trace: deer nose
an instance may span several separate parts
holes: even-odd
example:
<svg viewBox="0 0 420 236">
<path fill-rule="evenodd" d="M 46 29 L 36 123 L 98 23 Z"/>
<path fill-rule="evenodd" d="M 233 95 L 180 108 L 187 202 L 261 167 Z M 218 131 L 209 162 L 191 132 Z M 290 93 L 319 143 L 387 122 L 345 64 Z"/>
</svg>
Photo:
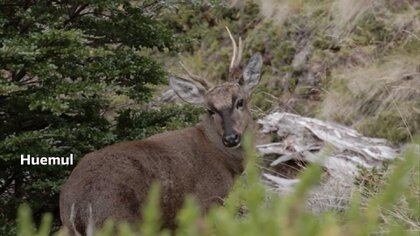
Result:
<svg viewBox="0 0 420 236">
<path fill-rule="evenodd" d="M 239 145 L 240 141 L 240 135 L 236 133 L 232 133 L 230 134 L 224 134 L 223 137 L 223 144 L 227 147 L 234 147 L 238 145 Z"/>
</svg>

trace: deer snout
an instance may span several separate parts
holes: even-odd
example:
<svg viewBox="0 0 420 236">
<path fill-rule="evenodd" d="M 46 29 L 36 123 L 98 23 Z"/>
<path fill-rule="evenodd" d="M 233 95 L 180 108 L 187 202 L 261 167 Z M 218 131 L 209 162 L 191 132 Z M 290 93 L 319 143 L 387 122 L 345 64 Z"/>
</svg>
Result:
<svg viewBox="0 0 420 236">
<path fill-rule="evenodd" d="M 223 144 L 227 147 L 235 147 L 239 145 L 241 140 L 241 138 L 239 134 L 237 133 L 225 133 L 223 136 L 222 141 L 223 139 Z"/>
</svg>

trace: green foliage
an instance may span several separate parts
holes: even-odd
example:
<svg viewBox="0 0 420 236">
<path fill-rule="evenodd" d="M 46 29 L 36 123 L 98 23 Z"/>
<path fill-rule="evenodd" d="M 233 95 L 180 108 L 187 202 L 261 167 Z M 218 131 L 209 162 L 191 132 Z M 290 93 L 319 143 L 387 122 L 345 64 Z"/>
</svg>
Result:
<svg viewBox="0 0 420 236">
<path fill-rule="evenodd" d="M 402 197 L 411 192 L 410 184 L 414 184 L 410 178 L 413 171 L 418 175 L 420 166 L 418 161 L 419 149 L 419 144 L 413 144 L 409 146 L 399 162 L 395 163 L 392 170 L 383 180 L 382 186 L 379 191 L 367 199 L 365 205 L 361 204 L 361 196 L 356 192 L 349 209 L 342 212 L 326 212 L 315 215 L 305 210 L 305 197 L 309 190 L 321 180 L 322 168 L 317 164 L 310 165 L 300 176 L 300 181 L 293 192 L 283 198 L 279 198 L 277 194 L 266 189 L 260 181 L 260 174 L 258 166 L 259 159 L 251 147 L 250 135 L 246 135 L 244 143 L 247 156 L 247 162 L 244 176 L 237 179 L 233 190 L 223 206 L 215 206 L 205 216 L 201 215 L 198 207 L 193 198 L 187 198 L 184 207 L 178 214 L 178 226 L 174 235 L 368 235 L 375 234 L 398 235 L 416 235 L 416 231 L 411 231 L 407 222 L 401 221 L 398 215 L 389 214 Z M 149 196 L 149 202 L 144 211 L 144 221 L 140 229 L 141 235 L 169 235 L 168 230 L 159 231 L 158 187 L 154 185 Z M 18 235 L 35 235 L 33 224 L 27 214 L 19 214 L 20 225 Z M 137 230 L 123 222 L 118 228 L 119 235 L 138 235 Z M 41 224 L 43 232 L 48 231 L 49 220 Z M 109 235 L 102 229 L 96 235 Z M 20 212 L 28 212 L 27 207 L 22 207 Z M 394 222 L 390 224 L 382 224 L 384 220 Z M 109 233 L 110 224 L 104 226 Z M 413 197 L 410 201 L 418 199 L 418 195 Z M 63 230 L 57 235 L 66 235 Z"/>
<path fill-rule="evenodd" d="M 391 33 L 392 27 L 387 25 L 384 19 L 385 17 L 382 12 L 382 15 L 378 14 L 368 14 L 359 20 L 358 26 L 355 31 L 353 38 L 355 41 L 355 43 L 364 45 L 375 44 L 379 42 L 381 43 L 385 43 L 389 42 L 392 35 Z"/>
<path fill-rule="evenodd" d="M 155 209 L 159 209 L 160 205 L 159 199 L 160 193 L 159 185 L 158 183 L 154 183 L 150 189 L 147 203 L 145 207 L 144 206 L 143 217 L 143 221 L 141 224 L 141 234 L 146 236 L 151 235 L 156 235 L 159 233 L 161 226 L 159 219 L 160 221 L 160 212 Z"/>
<path fill-rule="evenodd" d="M 201 114 L 203 109 L 189 105 L 181 106 L 175 106 L 164 106 L 154 110 L 140 110 L 140 111 L 131 109 L 121 110 L 117 119 L 117 127 L 116 131 L 119 139 L 123 140 L 126 139 L 130 140 L 137 139 L 142 139 L 151 135 L 165 131 L 178 129 L 178 128 L 191 126 L 198 122 L 199 114 Z"/>
<path fill-rule="evenodd" d="M 45 214 L 43 217 L 39 227 L 37 227 L 33 224 L 32 219 L 31 211 L 28 205 L 24 204 L 23 204 L 19 207 L 18 212 L 18 216 L 17 225 L 18 223 L 17 231 L 17 235 L 20 236 L 28 236 L 32 235 L 41 236 L 46 236 L 50 235 L 51 231 L 51 227 L 53 218 L 51 214 Z"/>
<path fill-rule="evenodd" d="M 205 0 L 174 0 L 168 4 L 167 9 L 163 10 L 160 16 L 160 19 L 168 24 L 175 32 L 180 33 L 183 40 L 188 43 L 183 44 L 183 49 L 186 50 L 191 51 L 199 47 L 201 43 L 210 44 L 217 42 L 218 32 L 213 29 L 221 20 L 229 19 L 233 20 L 238 19 L 234 9 L 230 9 L 226 1 L 218 0 L 211 1 Z"/>
<path fill-rule="evenodd" d="M 177 39 L 173 37 L 172 30 L 156 19 L 148 11 L 148 2 L 134 4 L 129 0 L 83 1 L 18 1 L 0 0 L 0 164 L 0 205 L 0 235 L 12 234 L 17 205 L 27 201 L 37 218 L 45 212 L 55 213 L 55 225 L 58 220 L 58 190 L 73 166 L 20 166 L 20 154 L 29 154 L 33 156 L 67 156 L 72 152 L 78 161 L 84 154 L 120 140 L 135 137 L 144 137 L 169 128 L 175 129 L 183 122 L 190 124 L 197 120 L 194 113 L 188 116 L 178 116 L 170 122 L 161 122 L 150 128 L 143 126 L 136 131 L 130 131 L 130 137 L 120 136 L 130 127 L 117 123 L 118 130 L 114 129 L 114 117 L 106 115 L 115 111 L 114 100 L 124 96 L 137 104 L 144 104 L 151 97 L 152 87 L 165 82 L 165 74 L 161 65 L 140 53 L 145 47 L 163 51 L 176 49 Z M 146 120 L 152 115 L 139 112 L 138 121 L 144 115 Z M 183 108 L 174 108 L 171 114 L 182 113 Z M 160 111 L 154 111 L 153 116 L 158 117 Z"/>
</svg>

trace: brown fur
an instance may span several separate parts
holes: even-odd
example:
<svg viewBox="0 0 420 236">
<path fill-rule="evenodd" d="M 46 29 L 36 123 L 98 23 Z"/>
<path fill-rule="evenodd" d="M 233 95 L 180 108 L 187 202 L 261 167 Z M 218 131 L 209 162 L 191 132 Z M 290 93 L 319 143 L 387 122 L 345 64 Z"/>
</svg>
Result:
<svg viewBox="0 0 420 236">
<path fill-rule="evenodd" d="M 213 204 L 218 203 L 227 195 L 233 183 L 235 175 L 240 174 L 243 170 L 242 148 L 228 148 L 224 146 L 222 141 L 223 125 L 223 118 L 217 114 L 204 116 L 201 122 L 194 127 L 159 134 L 141 141 L 124 142 L 112 145 L 86 155 L 73 171 L 61 190 L 60 199 L 60 213 L 63 224 L 75 232 L 85 233 L 90 216 L 97 228 L 107 219 L 135 221 L 141 217 L 140 210 L 144 203 L 150 187 L 153 181 L 158 181 L 161 186 L 161 207 L 164 227 L 172 228 L 176 226 L 174 220 L 177 212 L 182 206 L 186 194 L 194 195 L 204 212 Z M 241 134 L 247 129 L 253 129 L 253 122 L 245 100 L 244 107 L 240 110 L 233 109 L 236 98 L 240 97 L 247 98 L 241 88 L 235 84 L 226 84 L 208 92 L 206 96 L 206 106 L 219 110 L 226 110 L 226 116 L 230 116 L 232 128 Z M 74 203 L 74 223 L 70 220 L 71 208 Z M 91 207 L 91 214 L 87 211 Z"/>
</svg>

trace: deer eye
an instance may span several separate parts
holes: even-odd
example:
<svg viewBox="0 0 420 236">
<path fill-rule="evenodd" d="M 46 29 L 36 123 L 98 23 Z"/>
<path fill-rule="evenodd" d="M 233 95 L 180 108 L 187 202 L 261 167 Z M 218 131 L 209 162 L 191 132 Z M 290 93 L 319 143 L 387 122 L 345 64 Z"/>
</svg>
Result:
<svg viewBox="0 0 420 236">
<path fill-rule="evenodd" d="M 209 109 L 207 109 L 208 114 L 210 115 L 214 115 L 215 113 L 215 112 Z"/>
<path fill-rule="evenodd" d="M 236 104 L 237 109 L 242 108 L 244 104 L 244 100 L 243 99 L 239 99 L 237 102 L 237 106 Z"/>
</svg>

